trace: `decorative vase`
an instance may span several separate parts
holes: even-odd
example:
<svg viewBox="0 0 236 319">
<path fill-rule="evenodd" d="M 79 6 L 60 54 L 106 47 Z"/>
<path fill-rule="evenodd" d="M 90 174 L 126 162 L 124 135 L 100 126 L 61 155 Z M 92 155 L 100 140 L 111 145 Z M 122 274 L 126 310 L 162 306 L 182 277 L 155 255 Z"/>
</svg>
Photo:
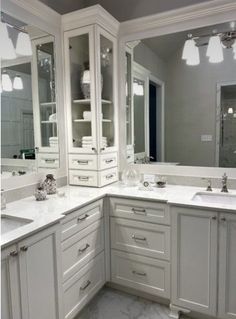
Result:
<svg viewBox="0 0 236 319">
<path fill-rule="evenodd" d="M 122 179 L 123 183 L 127 186 L 137 186 L 140 181 L 140 175 L 138 171 L 132 167 L 128 166 L 122 173 Z"/>
<path fill-rule="evenodd" d="M 57 189 L 56 185 L 56 181 L 53 175 L 54 174 L 50 174 L 46 175 L 46 178 L 44 182 L 43 183 L 43 188 L 46 190 L 47 194 L 55 194 Z"/>
<path fill-rule="evenodd" d="M 35 192 L 35 195 L 36 201 L 42 201 L 46 199 L 47 194 L 46 190 L 42 187 L 38 187 Z"/>
</svg>

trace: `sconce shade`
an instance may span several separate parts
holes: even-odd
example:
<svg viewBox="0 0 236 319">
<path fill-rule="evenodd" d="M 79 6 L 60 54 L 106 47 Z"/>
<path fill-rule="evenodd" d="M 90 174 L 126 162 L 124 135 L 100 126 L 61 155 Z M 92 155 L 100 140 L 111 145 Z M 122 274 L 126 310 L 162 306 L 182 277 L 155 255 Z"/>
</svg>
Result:
<svg viewBox="0 0 236 319">
<path fill-rule="evenodd" d="M 13 82 L 13 88 L 17 90 L 22 90 L 23 88 L 23 83 L 22 78 L 18 75 L 16 75 Z"/>
<path fill-rule="evenodd" d="M 8 74 L 7 73 L 3 73 L 2 76 L 1 81 L 2 79 L 2 90 L 7 92 L 11 92 L 13 90 L 12 83 L 12 82 Z"/>
<path fill-rule="evenodd" d="M 90 84 L 91 82 L 90 74 L 90 70 L 85 70 L 83 73 L 82 79 L 82 83 L 85 84 Z"/>
<path fill-rule="evenodd" d="M 192 55 L 186 60 L 186 64 L 192 66 L 199 65 L 200 63 L 200 59 L 199 48 L 196 46 L 195 45 L 193 52 L 192 50 Z"/>
<path fill-rule="evenodd" d="M 16 47 L 16 51 L 17 55 L 27 56 L 31 56 L 32 54 L 32 47 L 30 38 L 28 34 L 23 32 L 20 32 L 18 35 Z"/>
<path fill-rule="evenodd" d="M 221 44 L 220 37 L 217 35 L 215 35 L 210 38 L 206 54 L 208 58 L 209 56 L 209 62 L 214 63 L 219 63 L 223 61 L 223 49 Z"/>
<path fill-rule="evenodd" d="M 0 26 L 0 34 L 1 40 L 0 55 L 1 59 L 6 60 L 11 60 L 16 58 L 16 55 L 14 47 L 12 41 L 9 37 L 6 23 L 2 23 L 1 21 Z"/>
<path fill-rule="evenodd" d="M 186 39 L 184 46 L 182 55 L 182 59 L 184 60 L 188 60 L 194 53 L 194 52 L 196 45 L 195 41 L 192 39 L 188 39 L 187 41 Z"/>
</svg>

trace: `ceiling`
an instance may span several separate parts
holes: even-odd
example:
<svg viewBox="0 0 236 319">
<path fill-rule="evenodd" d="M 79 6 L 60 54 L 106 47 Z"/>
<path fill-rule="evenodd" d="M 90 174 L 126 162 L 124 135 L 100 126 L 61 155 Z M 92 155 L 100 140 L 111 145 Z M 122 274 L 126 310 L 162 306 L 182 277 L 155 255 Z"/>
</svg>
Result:
<svg viewBox="0 0 236 319">
<path fill-rule="evenodd" d="M 103 7 L 119 21 L 123 21 L 157 13 L 190 5 L 197 4 L 208 1 L 209 0 L 39 0 L 56 11 L 61 14 L 63 14 L 97 4 L 99 4 Z M 213 3 L 216 0 L 212 0 Z"/>
<path fill-rule="evenodd" d="M 180 49 L 183 48 L 184 43 L 187 38 L 187 36 L 190 32 L 193 36 L 198 36 L 202 35 L 211 34 L 213 30 L 217 30 L 217 32 L 220 32 L 227 31 L 231 30 L 231 26 L 230 23 L 224 23 L 222 24 L 214 25 L 209 27 L 205 27 L 192 30 L 190 30 L 182 32 L 174 33 L 167 35 L 151 38 L 142 40 L 142 42 L 146 45 L 157 55 L 163 60 L 166 61 L 174 54 Z M 206 38 L 202 39 L 205 43 L 206 39 Z"/>
</svg>

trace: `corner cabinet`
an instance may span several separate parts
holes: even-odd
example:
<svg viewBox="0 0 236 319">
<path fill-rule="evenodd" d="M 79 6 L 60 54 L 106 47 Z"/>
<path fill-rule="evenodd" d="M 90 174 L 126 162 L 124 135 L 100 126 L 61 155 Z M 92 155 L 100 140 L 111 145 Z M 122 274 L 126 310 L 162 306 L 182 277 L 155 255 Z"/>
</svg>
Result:
<svg viewBox="0 0 236 319">
<path fill-rule="evenodd" d="M 100 187 L 118 180 L 117 169 L 117 86 L 116 80 L 117 76 L 117 38 L 97 24 L 87 26 L 65 31 L 64 35 L 65 51 L 66 97 L 68 120 L 69 175 L 69 184 L 74 185 L 91 186 Z"/>
</svg>

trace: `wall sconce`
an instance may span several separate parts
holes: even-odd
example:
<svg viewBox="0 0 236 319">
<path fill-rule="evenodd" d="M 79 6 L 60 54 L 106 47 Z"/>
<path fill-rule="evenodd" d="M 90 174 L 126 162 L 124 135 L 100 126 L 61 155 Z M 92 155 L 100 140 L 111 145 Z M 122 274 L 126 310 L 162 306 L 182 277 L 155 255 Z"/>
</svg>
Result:
<svg viewBox="0 0 236 319">
<path fill-rule="evenodd" d="M 223 50 L 221 42 L 219 35 L 215 35 L 211 37 L 210 36 L 208 47 L 207 46 L 207 51 L 206 56 L 209 57 L 209 62 L 212 63 L 219 63 L 223 61 Z"/>
<path fill-rule="evenodd" d="M 4 72 L 1 77 L 2 85 L 2 90 L 7 92 L 11 92 L 13 90 L 12 83 L 12 82 L 9 75 L 7 74 L 9 73 Z"/>
<path fill-rule="evenodd" d="M 23 88 L 23 82 L 21 76 L 17 75 L 16 75 L 13 82 L 13 88 L 17 90 L 22 90 Z"/>
<path fill-rule="evenodd" d="M 1 59 L 8 60 L 15 59 L 16 57 L 16 55 L 14 47 L 12 41 L 9 37 L 6 23 L 1 22 L 0 25 L 0 35 L 2 44 L 1 45 L 0 55 Z"/>
<path fill-rule="evenodd" d="M 192 39 L 192 35 L 190 34 L 188 35 L 189 39 L 185 41 L 185 42 L 182 55 L 182 59 L 185 60 L 187 65 L 193 65 L 191 66 L 198 65 L 200 62 L 199 48 L 196 45 L 196 43 L 194 39 Z"/>
<path fill-rule="evenodd" d="M 26 33 L 21 31 L 18 35 L 16 46 L 16 52 L 18 55 L 27 56 L 31 56 L 32 54 L 32 50 L 31 41 L 28 33 Z"/>
</svg>

